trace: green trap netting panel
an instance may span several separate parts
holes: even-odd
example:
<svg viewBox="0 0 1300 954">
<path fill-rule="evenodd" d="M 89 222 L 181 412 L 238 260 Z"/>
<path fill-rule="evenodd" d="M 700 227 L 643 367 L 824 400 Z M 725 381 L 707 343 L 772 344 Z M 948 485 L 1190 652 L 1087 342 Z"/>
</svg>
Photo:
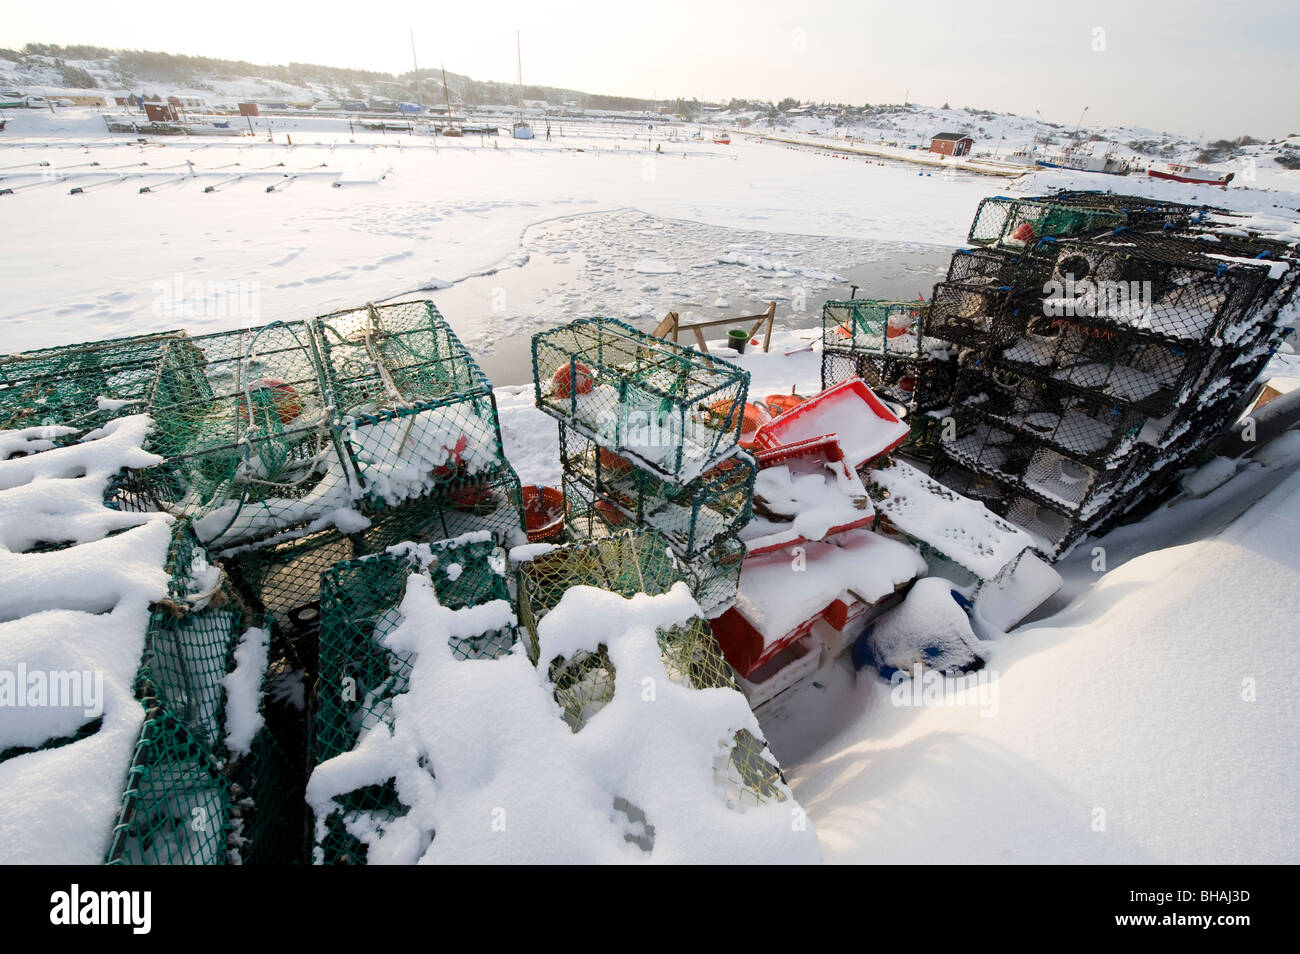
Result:
<svg viewBox="0 0 1300 954">
<path fill-rule="evenodd" d="M 757 467 L 750 455 L 739 453 L 723 460 L 696 479 L 684 485 L 667 481 L 655 472 L 642 469 L 632 461 L 599 445 L 562 424 L 560 431 L 561 455 L 567 484 L 584 483 L 590 494 L 598 494 L 632 524 L 645 525 L 662 533 L 677 552 L 690 558 L 700 555 L 724 534 L 736 532 L 750 520 L 753 486 Z"/>
<path fill-rule="evenodd" d="M 416 499 L 370 511 L 368 526 L 346 533 L 333 527 L 309 532 L 303 528 L 221 555 L 241 594 L 256 611 L 266 613 L 276 621 L 309 664 L 316 660 L 311 644 L 319 628 L 321 575 L 335 564 L 379 552 L 405 541 L 432 542 L 485 531 L 506 546 L 525 542 L 520 482 L 512 468 L 507 465 L 486 474 L 461 479 Z"/>
<path fill-rule="evenodd" d="M 390 504 L 501 466 L 504 459 L 495 403 L 490 382 L 431 301 L 411 301 L 334 313 L 315 320 L 327 380 L 340 424 L 341 441 L 366 493 Z"/>
<path fill-rule="evenodd" d="M 150 710 L 143 726 L 131 764 L 123 804 L 106 859 L 109 865 L 172 864 L 212 865 L 226 863 L 231 793 L 219 764 L 179 718 L 159 707 Z"/>
<path fill-rule="evenodd" d="M 147 707 L 162 706 L 171 716 L 184 722 L 200 743 L 214 750 L 220 742 L 224 709 L 223 679 L 231 667 L 235 645 L 245 628 L 245 618 L 219 567 L 209 561 L 205 550 L 199 545 L 187 520 L 177 524 L 168 553 L 166 569 L 169 575 L 168 598 L 152 606 L 142 661 L 136 677 L 135 692 Z"/>
<path fill-rule="evenodd" d="M 205 519 L 198 531 L 203 540 L 223 539 L 224 544 L 315 516 L 325 507 L 340 505 L 321 485 L 329 473 L 335 482 L 342 480 L 331 435 L 331 415 L 322 385 L 312 333 L 306 322 L 277 322 L 261 327 L 184 339 L 170 343 L 147 408 L 156 423 L 148 448 L 166 459 L 164 465 L 137 472 L 138 492 L 171 513 Z"/>
<path fill-rule="evenodd" d="M 1055 202 L 994 196 L 981 201 L 967 239 L 974 245 L 995 246 L 1012 249 L 1022 249 L 1045 237 L 1085 236 L 1114 230 L 1126 225 L 1126 216 L 1120 211 Z"/>
<path fill-rule="evenodd" d="M 536 402 L 540 409 L 596 442 L 675 482 L 688 482 L 734 449 L 739 439 L 749 374 L 727 361 L 648 335 L 616 320 L 591 317 L 535 335 L 532 344 Z"/>
<path fill-rule="evenodd" d="M 395 653 L 383 646 L 383 636 L 402 622 L 401 605 L 411 574 L 426 574 L 432 581 L 440 604 L 456 610 L 497 600 L 509 601 L 505 552 L 486 532 L 430 545 L 406 545 L 389 552 L 341 563 L 328 570 L 322 581 L 320 663 L 312 746 L 315 765 L 352 750 L 364 733 L 392 720 L 392 701 L 406 690 L 414 661 L 413 654 Z M 406 812 L 391 783 L 367 786 L 334 799 L 334 809 L 324 821 L 324 836 L 317 839 L 313 855 L 318 863 L 366 863 L 366 846 L 351 832 L 351 822 L 362 816 L 369 822 L 398 817 Z M 512 652 L 516 637 L 513 626 L 448 643 L 455 659 L 493 659 Z"/>
<path fill-rule="evenodd" d="M 171 343 L 184 339 L 183 332 L 171 331 L 0 356 L 0 431 L 40 425 L 65 427 L 80 431 L 96 428 L 117 415 L 143 412 L 146 402 L 159 377 L 163 355 Z"/>
<path fill-rule="evenodd" d="M 561 546 L 520 565 L 517 572 L 517 594 L 519 619 L 530 659 L 537 661 L 537 625 L 541 618 L 558 604 L 567 590 L 578 585 L 592 586 L 628 597 L 642 592 L 657 595 L 668 591 L 675 583 L 686 579 L 664 538 L 654 531 L 626 529 L 602 539 L 594 539 Z"/>
<path fill-rule="evenodd" d="M 854 299 L 825 302 L 822 314 L 822 339 L 824 348 L 886 356 L 919 358 L 923 352 L 922 333 L 928 302 Z"/>
</svg>

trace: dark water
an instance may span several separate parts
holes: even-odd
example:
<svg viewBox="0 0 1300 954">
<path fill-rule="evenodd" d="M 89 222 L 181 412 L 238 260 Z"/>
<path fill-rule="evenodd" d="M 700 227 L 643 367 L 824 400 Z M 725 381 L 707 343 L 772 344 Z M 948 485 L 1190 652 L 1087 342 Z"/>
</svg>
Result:
<svg viewBox="0 0 1300 954">
<path fill-rule="evenodd" d="M 464 282 L 430 295 L 469 347 L 486 374 L 497 385 L 527 384 L 532 381 L 531 356 L 531 335 L 545 325 L 522 321 L 520 330 L 512 332 L 491 307 L 495 295 L 511 301 L 539 301 L 568 288 L 586 288 L 581 257 L 575 254 L 572 260 L 560 265 L 535 256 L 522 266 Z M 849 283 L 841 285 L 810 285 L 803 309 L 795 312 L 790 301 L 777 301 L 776 327 L 798 330 L 820 327 L 822 305 L 828 300 L 849 298 L 852 284 L 857 284 L 857 297 L 884 299 L 912 300 L 922 293 L 928 301 L 934 284 L 945 275 L 952 248 L 912 246 L 887 251 L 878 260 L 839 270 Z M 759 314 L 766 310 L 768 299 L 749 298 L 729 291 L 727 309 L 695 309 L 698 319 Z M 664 300 L 656 317 L 629 320 L 635 327 L 652 330 L 666 311 L 675 310 L 684 317 L 689 308 Z M 703 278 L 699 298 L 709 300 L 716 296 L 716 282 Z M 725 326 L 705 330 L 709 338 L 724 337 Z M 478 337 L 486 329 L 492 332 L 489 345 Z M 570 313 L 563 321 L 584 316 Z"/>
</svg>

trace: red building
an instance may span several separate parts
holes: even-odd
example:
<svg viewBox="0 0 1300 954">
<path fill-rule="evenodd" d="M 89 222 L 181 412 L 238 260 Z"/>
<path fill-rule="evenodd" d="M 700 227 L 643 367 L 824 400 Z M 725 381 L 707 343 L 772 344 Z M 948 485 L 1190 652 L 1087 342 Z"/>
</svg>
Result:
<svg viewBox="0 0 1300 954">
<path fill-rule="evenodd" d="M 958 157 L 969 154 L 973 146 L 973 139 L 960 133 L 944 132 L 936 135 L 932 138 L 929 151 L 943 155 Z"/>
<path fill-rule="evenodd" d="M 151 122 L 178 122 L 178 115 L 175 107 L 171 104 L 148 102 L 143 104 L 147 119 Z"/>
</svg>

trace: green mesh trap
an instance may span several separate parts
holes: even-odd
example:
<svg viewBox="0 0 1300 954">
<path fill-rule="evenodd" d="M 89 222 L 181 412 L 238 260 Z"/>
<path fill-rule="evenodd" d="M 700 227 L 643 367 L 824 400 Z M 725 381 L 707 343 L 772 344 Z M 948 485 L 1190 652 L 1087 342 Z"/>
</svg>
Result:
<svg viewBox="0 0 1300 954">
<path fill-rule="evenodd" d="M 164 458 L 165 464 L 137 472 L 139 491 L 153 499 L 160 509 L 197 518 L 207 516 L 201 538 L 228 543 L 317 515 L 322 507 L 341 505 L 320 487 L 335 455 L 331 433 L 331 413 L 324 396 L 312 334 L 306 322 L 276 322 L 265 326 L 172 341 L 163 357 L 162 368 L 146 409 L 156 423 L 148 448 Z M 344 479 L 335 466 L 333 480 Z"/>
<path fill-rule="evenodd" d="M 1022 249 L 1045 237 L 1083 236 L 1110 231 L 1125 225 L 1127 216 L 1118 211 L 1057 202 L 994 196 L 981 201 L 968 236 L 968 242 L 977 245 Z"/>
<path fill-rule="evenodd" d="M 136 696 L 148 707 L 160 706 L 185 724 L 199 742 L 213 751 L 221 742 L 224 708 L 222 680 L 231 667 L 234 649 L 245 627 L 245 616 L 218 567 L 208 561 L 207 555 L 195 538 L 188 521 L 178 521 L 168 553 L 166 568 L 169 575 L 168 598 L 153 605 L 145 642 L 145 648 L 135 685 Z"/>
<path fill-rule="evenodd" d="M 722 359 L 658 339 L 613 319 L 589 318 L 533 335 L 532 355 L 537 407 L 606 448 L 614 450 L 674 482 L 688 482 L 734 448 L 739 440 L 749 373 Z"/>
<path fill-rule="evenodd" d="M 500 466 L 504 459 L 495 402 L 490 382 L 431 301 L 410 301 L 334 313 L 314 320 L 328 385 L 339 420 L 341 441 L 366 493 L 389 504 Z"/>
<path fill-rule="evenodd" d="M 393 653 L 382 644 L 383 636 L 403 621 L 399 609 L 412 573 L 428 575 L 441 604 L 454 610 L 508 598 L 505 551 L 485 533 L 422 547 L 404 547 L 402 552 L 384 553 L 334 565 L 322 578 L 320 664 L 312 745 L 315 765 L 351 750 L 365 732 L 390 721 L 393 698 L 406 691 L 414 660 L 413 654 Z M 324 821 L 325 836 L 316 839 L 314 858 L 321 863 L 365 863 L 366 847 L 349 829 L 349 822 L 362 815 L 369 821 L 395 818 L 405 813 L 392 784 L 367 786 L 334 798 L 334 809 Z M 513 626 L 452 642 L 450 648 L 457 659 L 491 659 L 511 652 L 516 638 Z"/>
<path fill-rule="evenodd" d="M 131 763 L 122 807 L 105 862 L 111 865 L 169 864 L 209 865 L 226 863 L 230 792 L 219 765 L 181 719 L 159 707 L 148 711 Z"/>
<path fill-rule="evenodd" d="M 631 523 L 647 526 L 663 534 L 675 551 L 688 557 L 698 556 L 722 535 L 736 532 L 750 519 L 753 487 L 757 467 L 750 455 L 739 453 L 727 458 L 685 486 L 671 482 L 561 424 L 560 429 L 561 458 L 567 486 L 575 482 L 585 484 L 590 493 L 598 495 Z"/>
<path fill-rule="evenodd" d="M 717 538 L 709 547 L 698 555 L 681 563 L 692 593 L 706 615 L 713 618 L 733 604 L 737 594 L 742 567 L 747 551 L 744 543 L 734 534 L 728 534 Z"/>
<path fill-rule="evenodd" d="M 919 358 L 923 352 L 922 333 L 929 302 L 853 299 L 825 302 L 822 314 L 822 340 L 824 348 L 884 356 Z"/>
<path fill-rule="evenodd" d="M 655 596 L 666 592 L 677 582 L 685 579 L 663 536 L 653 531 L 626 529 L 602 539 L 594 539 L 561 546 L 520 565 L 517 572 L 517 598 L 521 632 L 530 660 L 538 662 L 537 625 L 541 618 L 558 604 L 567 590 L 578 585 L 592 586 L 629 597 L 642 592 Z"/>
<path fill-rule="evenodd" d="M 52 424 L 81 432 L 100 426 L 117 415 L 142 412 L 159 375 L 164 353 L 172 342 L 185 338 L 181 331 L 166 332 L 71 345 L 16 354 L 0 355 L 0 430 Z"/>
</svg>

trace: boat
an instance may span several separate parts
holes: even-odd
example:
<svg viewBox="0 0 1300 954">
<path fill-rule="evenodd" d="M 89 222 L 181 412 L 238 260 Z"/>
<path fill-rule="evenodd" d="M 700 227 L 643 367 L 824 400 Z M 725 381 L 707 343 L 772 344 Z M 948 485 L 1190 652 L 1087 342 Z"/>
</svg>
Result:
<svg viewBox="0 0 1300 954">
<path fill-rule="evenodd" d="M 520 43 L 519 34 L 517 30 L 517 75 L 519 91 L 519 120 L 512 125 L 512 138 L 519 140 L 531 140 L 535 137 L 533 131 L 523 118 L 522 77 Z"/>
<path fill-rule="evenodd" d="M 1169 162 L 1170 163 L 1153 164 L 1147 168 L 1147 175 L 1151 177 L 1193 184 L 1202 184 L 1225 187 L 1233 180 L 1235 174 L 1231 172 L 1223 173 L 1201 167 Z"/>
<path fill-rule="evenodd" d="M 1040 168 L 1055 168 L 1115 175 L 1128 175 L 1131 170 L 1129 162 L 1109 155 L 1098 157 L 1090 154 L 1063 152 L 1047 158 L 1036 158 L 1033 163 Z"/>
<path fill-rule="evenodd" d="M 731 141 L 729 134 L 722 132 L 714 135 L 712 141 L 716 144 L 730 145 Z"/>
</svg>

